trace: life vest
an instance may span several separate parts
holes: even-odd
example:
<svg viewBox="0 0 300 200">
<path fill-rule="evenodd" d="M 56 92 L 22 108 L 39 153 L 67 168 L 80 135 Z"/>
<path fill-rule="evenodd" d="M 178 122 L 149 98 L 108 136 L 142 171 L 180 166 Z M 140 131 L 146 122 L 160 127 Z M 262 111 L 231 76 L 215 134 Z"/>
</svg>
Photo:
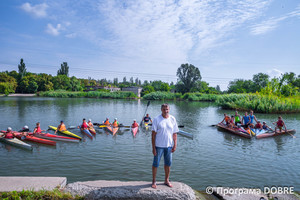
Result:
<svg viewBox="0 0 300 200">
<path fill-rule="evenodd" d="M 116 121 L 114 121 L 112 125 L 114 126 L 112 127 L 118 127 L 119 123 Z"/>
<path fill-rule="evenodd" d="M 61 131 L 66 131 L 66 126 L 63 124 L 60 125 L 58 130 Z"/>
<path fill-rule="evenodd" d="M 263 127 L 263 125 L 261 124 L 257 124 L 256 123 L 255 128 L 260 129 L 264 128 Z"/>
<path fill-rule="evenodd" d="M 6 133 L 5 138 L 8 139 L 13 139 L 14 138 L 14 134 L 13 136 L 12 132 L 8 132 L 10 133 Z"/>
<path fill-rule="evenodd" d="M 41 133 L 42 131 L 40 127 L 41 126 L 37 127 L 36 128 L 36 133 Z"/>
<path fill-rule="evenodd" d="M 144 122 L 148 122 L 152 119 L 150 117 L 144 117 Z"/>
<path fill-rule="evenodd" d="M 249 115 L 250 119 L 250 123 L 253 124 L 254 115 Z"/>
<path fill-rule="evenodd" d="M 132 125 L 132 128 L 138 127 L 138 123 L 136 122 L 135 121 Z"/>
<path fill-rule="evenodd" d="M 250 120 L 250 117 L 248 116 L 243 116 L 244 121 L 245 125 L 246 123 L 247 125 Z"/>
<path fill-rule="evenodd" d="M 225 121 L 228 125 L 230 122 L 231 118 L 228 116 L 225 117 Z"/>
<path fill-rule="evenodd" d="M 235 115 L 235 122 L 240 122 L 240 117 L 237 115 Z"/>
<path fill-rule="evenodd" d="M 104 124 L 107 125 L 111 124 L 110 123 L 109 120 L 105 120 Z"/>
<path fill-rule="evenodd" d="M 87 123 L 83 122 L 81 126 L 81 128 L 84 128 L 82 129 L 88 128 L 88 127 Z"/>
<path fill-rule="evenodd" d="M 279 127 L 283 127 L 284 123 L 283 120 L 278 120 L 277 123 L 278 128 Z"/>
</svg>

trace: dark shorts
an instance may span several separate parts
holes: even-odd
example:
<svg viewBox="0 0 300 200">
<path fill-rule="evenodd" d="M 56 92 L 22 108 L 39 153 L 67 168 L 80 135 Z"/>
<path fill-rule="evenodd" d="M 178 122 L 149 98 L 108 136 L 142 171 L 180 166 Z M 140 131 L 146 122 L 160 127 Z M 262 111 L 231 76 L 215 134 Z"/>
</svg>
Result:
<svg viewBox="0 0 300 200">
<path fill-rule="evenodd" d="M 153 164 L 154 167 L 158 167 L 161 159 L 162 155 L 164 155 L 164 165 L 169 166 L 171 166 L 172 162 L 172 147 L 164 148 L 156 147 L 155 146 L 157 155 L 155 157 L 154 155 Z"/>
</svg>

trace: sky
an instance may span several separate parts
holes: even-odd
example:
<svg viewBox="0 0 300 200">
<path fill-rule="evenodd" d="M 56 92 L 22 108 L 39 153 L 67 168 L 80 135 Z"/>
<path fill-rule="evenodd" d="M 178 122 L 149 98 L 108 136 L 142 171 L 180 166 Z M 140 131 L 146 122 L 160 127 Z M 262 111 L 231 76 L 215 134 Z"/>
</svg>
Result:
<svg viewBox="0 0 300 200">
<path fill-rule="evenodd" d="M 197 0 L 90 0 L 79 1 L 67 0 L 46 0 L 42 1 L 0 0 L 0 71 L 18 70 L 18 65 L 23 57 L 28 71 L 35 73 L 45 73 L 55 75 L 63 62 L 67 62 L 70 68 L 68 73 L 79 78 L 108 79 L 118 78 L 121 82 L 126 75 L 127 81 L 131 77 L 143 80 L 159 80 L 176 83 L 177 79 L 176 72 L 181 64 L 189 63 L 199 68 L 203 81 L 208 82 L 210 86 L 220 86 L 222 90 L 226 90 L 230 81 L 237 79 L 252 79 L 253 75 L 259 73 L 264 73 L 277 77 L 286 72 L 293 72 L 300 75 L 300 0 Z"/>
</svg>

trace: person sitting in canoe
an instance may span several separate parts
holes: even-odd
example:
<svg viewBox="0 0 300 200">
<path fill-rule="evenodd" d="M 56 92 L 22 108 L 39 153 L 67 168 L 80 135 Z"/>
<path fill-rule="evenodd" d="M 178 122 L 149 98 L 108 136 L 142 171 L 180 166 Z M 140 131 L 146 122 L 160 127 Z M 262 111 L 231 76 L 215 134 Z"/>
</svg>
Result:
<svg viewBox="0 0 300 200">
<path fill-rule="evenodd" d="M 29 128 L 26 124 L 19 132 L 30 132 Z"/>
<path fill-rule="evenodd" d="M 222 124 L 225 120 L 226 125 L 229 126 L 231 118 L 225 113 L 224 112 L 224 117 L 222 121 L 220 123 Z"/>
<path fill-rule="evenodd" d="M 286 126 L 284 122 L 284 120 L 283 122 L 281 115 L 280 117 L 279 115 L 278 120 L 279 121 L 272 123 L 276 125 L 275 130 L 276 133 L 278 128 L 280 131 L 281 133 L 282 131 L 283 126 L 285 129 L 285 133 L 287 130 Z"/>
<path fill-rule="evenodd" d="M 88 124 L 89 127 L 92 128 L 94 127 L 92 121 L 91 123 L 91 119 L 89 119 L 87 124 Z"/>
<path fill-rule="evenodd" d="M 8 127 L 6 132 L 2 132 L 5 133 L 1 136 L 7 139 L 12 139 L 16 136 L 15 135 L 12 131 L 12 128 L 10 127 Z"/>
<path fill-rule="evenodd" d="M 241 121 L 241 117 L 238 113 L 238 111 L 235 111 L 234 122 L 235 120 L 235 126 L 238 126 L 236 125 L 243 123 Z"/>
<path fill-rule="evenodd" d="M 41 130 L 40 126 L 40 122 L 38 122 L 37 121 L 36 126 L 34 129 L 33 134 L 35 134 L 38 133 L 36 134 L 43 132 L 41 131 L 45 131 L 46 130 Z"/>
<path fill-rule="evenodd" d="M 61 120 L 60 125 L 59 124 L 55 132 L 53 133 L 56 134 L 57 132 L 58 131 L 62 132 L 63 131 L 67 131 L 66 127 L 63 121 L 62 122 Z"/>
<path fill-rule="evenodd" d="M 139 127 L 139 125 L 134 118 L 134 121 L 131 127 L 134 128 Z"/>
<path fill-rule="evenodd" d="M 112 124 L 113 127 L 118 127 L 119 125 L 119 121 L 118 123 L 117 118 L 115 118 L 113 123 Z"/>
<path fill-rule="evenodd" d="M 249 114 L 250 120 L 250 125 L 249 123 L 250 127 L 254 127 L 254 119 L 257 124 L 258 120 L 257 120 L 255 115 L 253 114 L 253 110 L 250 110 L 250 116 Z"/>
<path fill-rule="evenodd" d="M 85 118 L 83 118 L 83 120 L 82 124 L 80 128 L 82 129 L 80 130 L 84 130 L 89 128 L 89 125 L 87 123 Z"/>
<path fill-rule="evenodd" d="M 143 119 L 144 123 L 149 123 L 151 121 L 152 124 L 152 120 L 148 113 L 147 113 L 145 117 Z"/>
<path fill-rule="evenodd" d="M 232 115 L 229 121 L 228 127 L 231 128 L 236 128 L 235 123 L 234 119 L 235 121 L 235 117 Z"/>
<path fill-rule="evenodd" d="M 266 123 L 267 122 L 263 122 L 262 129 L 266 130 L 267 131 L 271 130 L 272 132 L 273 130 L 273 129 L 269 127 Z"/>
<path fill-rule="evenodd" d="M 242 119 L 242 125 L 244 128 L 249 125 L 251 121 L 250 118 L 251 117 L 249 117 L 247 112 L 245 112 L 245 114 Z"/>
<path fill-rule="evenodd" d="M 103 122 L 104 125 L 109 126 L 112 124 L 109 122 L 109 118 L 105 118 L 107 119 Z"/>
<path fill-rule="evenodd" d="M 258 121 L 254 128 L 257 129 L 262 130 L 263 128 L 263 126 L 260 121 Z"/>
</svg>

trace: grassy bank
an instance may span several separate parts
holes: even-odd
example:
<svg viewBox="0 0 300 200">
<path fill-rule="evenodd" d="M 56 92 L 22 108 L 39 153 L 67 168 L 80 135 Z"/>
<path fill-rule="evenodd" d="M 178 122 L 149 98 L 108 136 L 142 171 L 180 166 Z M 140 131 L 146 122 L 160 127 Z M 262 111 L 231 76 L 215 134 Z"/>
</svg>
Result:
<svg viewBox="0 0 300 200">
<path fill-rule="evenodd" d="M 157 91 L 158 92 L 153 92 L 143 96 L 143 99 L 150 100 L 173 100 L 175 99 L 180 100 L 199 101 L 216 101 L 216 100 L 218 97 L 218 95 L 214 94 L 196 93 L 186 93 L 183 95 L 180 93 L 163 92 Z"/>
<path fill-rule="evenodd" d="M 66 193 L 59 190 L 57 189 L 52 190 L 54 191 L 27 191 L 29 190 L 18 192 L 14 191 L 10 192 L 0 192 L 0 199 L 7 200 L 23 200 L 28 199 L 49 200 L 83 200 L 84 198 L 79 196 L 73 197 L 70 193 Z"/>
<path fill-rule="evenodd" d="M 300 98 L 298 97 L 290 97 L 288 98 L 284 97 L 280 97 L 273 95 L 246 94 L 228 94 L 226 95 L 221 95 L 217 98 L 216 102 L 218 106 L 220 106 L 224 109 L 250 110 L 254 110 L 255 112 L 266 113 L 295 113 L 300 112 Z"/>
<path fill-rule="evenodd" d="M 48 91 L 46 92 L 42 92 L 38 93 L 38 96 L 45 97 L 51 97 L 70 98 L 77 98 L 81 97 L 96 98 L 102 98 L 121 99 L 133 99 L 138 97 L 132 92 L 123 91 L 113 92 L 96 91 L 84 92 L 78 92 L 60 91 Z"/>
</svg>

